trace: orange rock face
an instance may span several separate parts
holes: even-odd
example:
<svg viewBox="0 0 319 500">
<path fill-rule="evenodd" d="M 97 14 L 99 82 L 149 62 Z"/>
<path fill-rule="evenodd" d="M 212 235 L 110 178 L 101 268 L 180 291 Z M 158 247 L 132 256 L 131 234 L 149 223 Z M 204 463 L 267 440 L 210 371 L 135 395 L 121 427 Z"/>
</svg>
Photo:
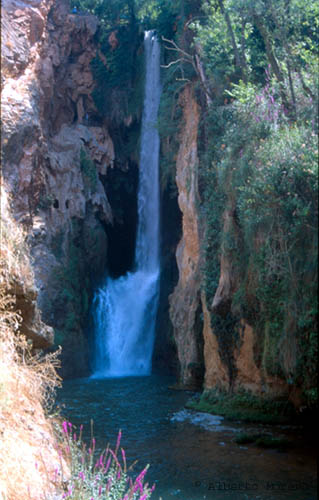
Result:
<svg viewBox="0 0 319 500">
<path fill-rule="evenodd" d="M 219 283 L 212 301 L 208 303 L 204 291 L 200 289 L 203 278 L 201 274 L 201 259 L 200 240 L 205 229 L 205 221 L 199 225 L 198 210 L 197 172 L 198 164 L 197 137 L 200 111 L 189 85 L 182 93 L 181 102 L 183 109 L 183 124 L 180 135 L 180 145 L 176 162 L 176 182 L 178 189 L 178 203 L 183 216 L 182 222 L 183 234 L 176 251 L 176 258 L 179 274 L 179 280 L 170 299 L 170 315 L 174 329 L 174 334 L 180 366 L 180 382 L 186 386 L 237 392 L 243 389 L 254 393 L 273 397 L 288 396 L 289 390 L 286 382 L 278 376 L 269 375 L 265 366 L 265 358 L 268 352 L 267 337 L 263 340 L 248 322 L 241 318 L 240 313 L 233 304 L 233 298 L 240 285 L 240 277 L 236 271 L 234 250 L 221 247 Z M 235 215 L 235 201 L 231 194 L 226 202 L 223 217 L 223 233 L 239 241 L 240 234 Z M 219 332 L 212 327 L 212 318 L 220 317 L 224 318 L 230 314 L 239 319 L 235 331 Z M 283 365 L 287 372 L 292 363 L 294 346 L 290 345 L 290 352 L 286 346 L 283 353 Z M 290 399 L 298 400 L 298 394 L 291 393 Z M 250 276 L 251 286 L 255 277 Z M 260 237 L 256 234 L 256 246 Z M 292 352 L 290 357 L 284 353 Z"/>
<path fill-rule="evenodd" d="M 200 313 L 200 285 L 199 262 L 199 237 L 196 207 L 197 191 L 197 135 L 199 120 L 199 109 L 194 97 L 191 87 L 186 87 L 182 95 L 182 101 L 184 121 L 180 136 L 180 147 L 178 153 L 176 165 L 176 181 L 178 188 L 178 203 L 183 216 L 182 224 L 183 230 L 183 236 L 178 245 L 176 256 L 179 273 L 179 281 L 173 293 L 170 297 L 170 315 L 174 328 L 174 334 L 181 368 L 180 379 L 183 384 L 190 386 L 201 384 L 203 365 L 203 355 L 202 336 L 199 317 Z"/>
</svg>

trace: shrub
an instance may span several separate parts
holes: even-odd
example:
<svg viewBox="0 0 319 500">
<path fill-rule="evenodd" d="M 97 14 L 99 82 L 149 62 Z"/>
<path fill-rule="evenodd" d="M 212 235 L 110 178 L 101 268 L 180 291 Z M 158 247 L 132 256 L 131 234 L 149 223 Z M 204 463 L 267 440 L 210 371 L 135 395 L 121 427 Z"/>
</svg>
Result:
<svg viewBox="0 0 319 500">
<path fill-rule="evenodd" d="M 72 500 L 94 500 L 100 498 L 107 500 L 146 500 L 150 498 L 155 486 L 155 484 L 151 489 L 144 480 L 148 465 L 138 474 L 133 481 L 128 474 L 132 467 L 127 468 L 125 452 L 122 448 L 120 449 L 121 430 L 118 435 L 115 452 L 108 446 L 106 450 L 98 454 L 96 452 L 96 442 L 92 436 L 91 444 L 88 450 L 82 439 L 82 432 L 83 426 L 81 426 L 79 435 L 76 434 L 75 428 L 70 422 L 64 421 L 62 424 L 62 439 L 59 446 L 59 451 L 60 455 L 65 457 L 70 464 L 71 474 L 67 480 L 62 498 Z M 120 450 L 121 457 L 117 458 Z"/>
<path fill-rule="evenodd" d="M 206 237 L 202 250 L 204 255 L 203 279 L 208 301 L 212 301 L 219 282 L 221 254 L 231 263 L 235 286 L 230 312 L 234 319 L 239 316 L 253 326 L 256 336 L 255 362 L 267 374 L 285 379 L 287 383 L 302 386 L 306 404 L 313 405 L 315 401 L 317 350 L 316 297 L 317 285 L 318 172 L 317 157 L 318 145 L 315 125 L 316 111 L 312 98 L 305 96 L 301 87 L 296 87 L 297 121 L 291 121 L 280 101 L 280 88 L 269 75 L 265 86 L 260 88 L 255 85 L 241 82 L 232 86 L 230 103 L 212 106 L 205 125 L 206 135 L 213 138 L 200 158 L 199 185 L 203 203 L 201 210 Z M 224 318 L 220 322 L 215 315 L 212 319 L 212 326 L 218 338 L 221 352 L 227 338 L 223 332 Z M 232 224 L 226 235 L 223 227 L 223 216 L 225 208 L 232 209 Z M 236 347 L 236 327 L 230 337 L 235 341 L 227 347 Z"/>
</svg>

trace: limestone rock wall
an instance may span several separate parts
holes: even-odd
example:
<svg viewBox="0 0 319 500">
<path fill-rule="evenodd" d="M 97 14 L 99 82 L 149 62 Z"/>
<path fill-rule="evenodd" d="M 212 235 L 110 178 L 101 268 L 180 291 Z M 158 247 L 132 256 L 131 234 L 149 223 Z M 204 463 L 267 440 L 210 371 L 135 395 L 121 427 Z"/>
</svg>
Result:
<svg viewBox="0 0 319 500">
<path fill-rule="evenodd" d="M 17 312 L 21 319 L 19 331 L 29 339 L 35 349 L 40 349 L 47 348 L 53 343 L 54 333 L 53 329 L 43 322 L 41 316 L 41 312 L 37 305 L 37 296 L 38 294 L 34 279 L 34 275 L 30 261 L 30 255 L 27 247 L 25 243 L 25 236 L 22 229 L 11 216 L 8 199 L 8 195 L 3 185 L 1 185 L 0 210 L 0 281 L 1 293 L 13 298 L 13 310 Z"/>
<path fill-rule="evenodd" d="M 64 345 L 63 356 L 64 376 L 80 375 L 88 371 L 87 340 L 83 331 L 92 284 L 87 276 L 93 276 L 105 270 L 107 242 L 104 225 L 112 223 L 112 211 L 100 179 L 114 163 L 114 147 L 107 128 L 92 119 L 96 111 L 92 97 L 94 86 L 90 63 L 98 50 L 93 39 L 99 25 L 95 16 L 71 14 L 68 2 L 63 0 L 5 0 L 2 5 L 2 142 L 3 156 L 2 181 L 9 194 L 11 211 L 15 220 L 25 232 L 32 257 L 32 264 L 37 291 L 29 301 L 37 301 L 44 321 L 56 330 L 56 343 Z M 47 341 L 52 342 L 52 330 Z"/>
<path fill-rule="evenodd" d="M 180 382 L 187 386 L 197 386 L 201 384 L 203 373 L 203 346 L 201 320 L 200 280 L 199 259 L 199 238 L 198 217 L 196 207 L 196 201 L 198 197 L 197 186 L 197 165 L 198 161 L 197 146 L 197 140 L 200 112 L 191 86 L 187 86 L 181 96 L 181 104 L 183 108 L 183 123 L 180 134 L 180 144 L 176 164 L 176 182 L 178 189 L 178 202 L 182 215 L 182 227 L 183 235 L 177 247 L 176 257 L 179 274 L 179 280 L 170 299 L 170 315 L 174 330 L 174 334 L 180 366 Z"/>
</svg>

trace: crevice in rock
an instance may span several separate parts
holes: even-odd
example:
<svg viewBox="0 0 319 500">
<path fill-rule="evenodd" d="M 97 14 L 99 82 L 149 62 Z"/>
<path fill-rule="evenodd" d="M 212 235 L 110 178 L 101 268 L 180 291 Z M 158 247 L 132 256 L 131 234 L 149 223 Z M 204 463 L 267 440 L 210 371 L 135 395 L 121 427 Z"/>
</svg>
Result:
<svg viewBox="0 0 319 500">
<path fill-rule="evenodd" d="M 203 309 L 201 300 L 199 300 L 198 306 L 195 315 L 194 327 L 194 331 L 197 347 L 197 361 L 192 363 L 188 365 L 194 386 L 201 390 L 203 385 L 205 372 L 204 351 L 203 324 Z"/>
<path fill-rule="evenodd" d="M 108 241 L 107 258 L 107 262 L 108 274 L 113 278 L 117 278 L 125 274 L 133 268 L 134 262 L 134 258 L 137 222 L 137 200 L 138 178 L 138 168 L 135 162 L 128 161 L 128 168 L 124 170 L 116 166 L 112 169 L 108 169 L 107 175 L 100 177 L 112 208 L 113 218 L 113 225 L 109 224 L 105 226 Z"/>
<path fill-rule="evenodd" d="M 174 338 L 173 329 L 169 314 L 169 296 L 173 291 L 178 281 L 179 276 L 175 253 L 177 245 L 182 235 L 182 214 L 178 206 L 176 186 L 169 185 L 162 194 L 161 199 L 161 267 L 160 288 L 159 305 L 157 314 L 155 343 L 153 355 L 153 370 L 156 372 L 177 374 L 179 366 L 176 345 Z"/>
</svg>

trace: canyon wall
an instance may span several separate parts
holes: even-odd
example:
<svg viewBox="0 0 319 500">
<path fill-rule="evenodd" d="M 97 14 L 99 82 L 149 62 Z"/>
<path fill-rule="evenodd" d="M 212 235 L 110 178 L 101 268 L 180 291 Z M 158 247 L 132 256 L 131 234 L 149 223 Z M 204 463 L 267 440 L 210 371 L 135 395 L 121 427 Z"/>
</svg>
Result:
<svg viewBox="0 0 319 500">
<path fill-rule="evenodd" d="M 107 244 L 105 226 L 112 223 L 112 212 L 101 179 L 114 162 L 114 147 L 106 127 L 93 121 L 97 112 L 91 95 L 95 85 L 89 64 L 97 51 L 94 39 L 98 26 L 97 18 L 90 15 L 72 15 L 67 1 L 24 1 L 6 0 L 2 6 L 2 144 L 3 151 L 2 190 L 8 193 L 11 211 L 16 222 L 24 230 L 29 248 L 37 293 L 26 292 L 32 302 L 36 301 L 45 323 L 55 329 L 55 345 L 63 344 L 62 366 L 64 376 L 85 374 L 88 370 L 88 342 L 84 329 L 94 278 L 105 271 Z M 37 342 L 37 346 L 46 346 L 53 341 L 52 328 L 47 328 L 47 342 Z M 32 338 L 31 331 L 26 333 Z"/>
<path fill-rule="evenodd" d="M 276 353 L 279 339 L 275 345 L 267 330 L 268 326 L 262 323 L 256 305 L 256 284 L 257 276 L 252 263 L 248 259 L 241 264 L 247 271 L 245 281 L 238 265 L 243 237 L 236 215 L 236 202 L 229 178 L 229 198 L 225 199 L 220 224 L 220 234 L 214 234 L 221 244 L 214 255 L 207 253 L 206 233 L 210 214 L 205 209 L 198 186 L 202 160 L 199 151 L 200 118 L 207 105 L 200 106 L 190 83 L 181 94 L 180 103 L 183 113 L 179 135 L 179 147 L 176 159 L 176 183 L 178 190 L 178 203 L 183 216 L 182 228 L 183 234 L 176 251 L 179 280 L 170 299 L 170 315 L 174 330 L 174 336 L 180 367 L 179 381 L 183 387 L 239 393 L 244 390 L 260 396 L 289 399 L 298 409 L 302 404 L 301 388 L 289 379 L 297 371 L 296 339 L 290 331 L 291 342 L 280 342 L 279 359 Z M 207 293 L 210 286 L 206 271 L 213 261 L 217 264 L 217 285 L 212 296 Z M 254 243 L 256 256 L 261 248 L 263 234 L 256 234 Z M 244 295 L 247 306 L 245 310 L 239 307 L 237 297 L 239 291 Z M 229 246 L 230 240 L 236 243 Z"/>
<path fill-rule="evenodd" d="M 170 315 L 173 325 L 178 357 L 180 364 L 180 380 L 186 387 L 200 386 L 203 378 L 204 371 L 202 331 L 202 316 L 200 285 L 200 252 L 198 215 L 196 205 L 198 200 L 197 169 L 198 163 L 197 138 L 199 123 L 200 111 L 191 86 L 187 86 L 179 98 L 183 111 L 183 123 L 180 133 L 180 145 L 176 162 L 176 182 L 178 190 L 178 202 L 182 215 L 182 237 L 177 247 L 176 257 L 179 274 L 179 280 L 170 298 Z"/>
</svg>

